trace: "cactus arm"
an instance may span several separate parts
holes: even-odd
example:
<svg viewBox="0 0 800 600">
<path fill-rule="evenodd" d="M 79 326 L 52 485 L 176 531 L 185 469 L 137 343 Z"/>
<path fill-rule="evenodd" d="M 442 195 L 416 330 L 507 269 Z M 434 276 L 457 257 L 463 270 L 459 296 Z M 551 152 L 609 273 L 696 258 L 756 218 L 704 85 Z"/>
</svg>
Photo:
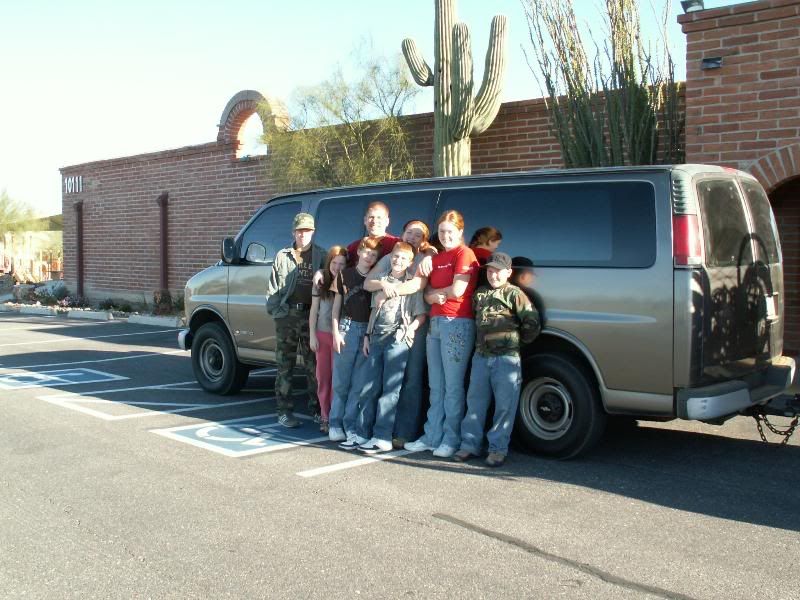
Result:
<svg viewBox="0 0 800 600">
<path fill-rule="evenodd" d="M 487 50 L 483 80 L 479 91 L 475 99 L 471 135 L 475 136 L 486 130 L 498 113 L 501 103 L 500 98 L 505 66 L 505 47 L 507 19 L 504 15 L 497 15 L 492 19 L 489 44 Z"/>
<path fill-rule="evenodd" d="M 449 131 L 452 140 L 458 140 L 468 137 L 472 128 L 473 114 L 473 67 L 470 36 L 467 26 L 462 23 L 456 23 L 452 29 L 452 52 L 451 75 L 452 94 L 451 98 L 452 108 Z"/>
<path fill-rule="evenodd" d="M 412 76 L 417 84 L 424 87 L 433 85 L 434 81 L 433 73 L 419 51 L 414 40 L 410 38 L 406 38 L 402 43 L 402 51 L 407 63 Z"/>
</svg>

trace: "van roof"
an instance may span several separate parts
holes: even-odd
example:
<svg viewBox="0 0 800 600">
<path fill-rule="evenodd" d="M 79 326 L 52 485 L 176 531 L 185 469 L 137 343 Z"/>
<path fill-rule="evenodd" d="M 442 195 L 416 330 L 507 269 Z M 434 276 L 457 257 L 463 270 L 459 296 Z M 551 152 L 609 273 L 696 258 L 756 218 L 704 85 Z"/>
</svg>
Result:
<svg viewBox="0 0 800 600">
<path fill-rule="evenodd" d="M 278 194 L 272 200 L 315 194 L 346 191 L 354 191 L 381 188 L 389 189 L 410 184 L 420 184 L 440 182 L 454 183 L 472 181 L 480 181 L 501 180 L 523 176 L 537 178 L 561 174 L 580 175 L 587 175 L 603 173 L 638 173 L 674 171 L 680 171 L 684 175 L 692 176 L 699 173 L 718 173 L 727 172 L 754 179 L 749 173 L 730 168 L 703 164 L 679 164 L 677 165 L 651 165 L 561 169 L 544 169 L 449 177 L 427 178 L 379 182 L 330 188 L 321 188 L 286 194 Z"/>
</svg>

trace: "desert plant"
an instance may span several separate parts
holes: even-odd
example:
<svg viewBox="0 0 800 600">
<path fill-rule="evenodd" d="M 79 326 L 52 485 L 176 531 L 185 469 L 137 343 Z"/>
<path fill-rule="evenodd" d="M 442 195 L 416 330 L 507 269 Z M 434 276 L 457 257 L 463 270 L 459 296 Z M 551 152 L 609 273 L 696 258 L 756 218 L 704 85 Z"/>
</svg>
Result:
<svg viewBox="0 0 800 600">
<path fill-rule="evenodd" d="M 534 55 L 546 92 L 553 130 L 561 146 L 565 167 L 575 167 L 669 163 L 682 162 L 684 157 L 681 141 L 684 121 L 679 105 L 681 84 L 674 81 L 674 65 L 665 42 L 659 54 L 643 41 L 640 30 L 640 18 L 635 0 L 606 0 L 604 16 L 608 27 L 608 39 L 601 47 L 595 43 L 594 57 L 590 60 L 579 30 L 571 0 L 556 0 L 546 3 L 535 0 L 523 0 Z M 662 32 L 666 30 L 667 6 L 662 16 Z"/>
<path fill-rule="evenodd" d="M 402 50 L 415 81 L 419 86 L 434 86 L 434 145 L 433 168 L 434 176 L 448 176 L 467 175 L 471 173 L 471 138 L 486 130 L 499 111 L 505 60 L 506 16 L 496 15 L 492 21 L 483 79 L 477 96 L 473 99 L 473 66 L 469 31 L 465 23 L 455 23 L 455 0 L 436 0 L 434 32 L 434 69 L 430 67 L 422 57 L 413 39 L 407 38 L 402 43 Z"/>
</svg>

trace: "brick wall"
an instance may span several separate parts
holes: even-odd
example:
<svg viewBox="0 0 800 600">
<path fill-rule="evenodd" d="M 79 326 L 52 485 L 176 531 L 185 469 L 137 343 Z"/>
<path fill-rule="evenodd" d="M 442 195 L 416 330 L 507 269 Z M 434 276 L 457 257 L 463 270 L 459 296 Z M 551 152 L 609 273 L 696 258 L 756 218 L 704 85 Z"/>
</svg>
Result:
<svg viewBox="0 0 800 600">
<path fill-rule="evenodd" d="M 236 123 L 239 127 L 257 106 L 249 93 L 224 111 L 217 141 L 202 145 L 72 166 L 62 169 L 63 177 L 82 176 L 83 191 L 63 195 L 65 250 L 65 282 L 74 291 L 77 284 L 75 202 L 83 202 L 84 224 L 84 287 L 86 295 L 98 299 L 113 297 L 152 301 L 152 292 L 159 288 L 160 260 L 160 232 L 158 198 L 165 190 L 169 195 L 169 288 L 179 292 L 190 276 L 219 259 L 219 243 L 226 236 L 235 234 L 258 207 L 277 193 L 269 181 L 269 157 L 236 159 Z M 473 172 L 480 173 L 562 166 L 558 143 L 550 134 L 544 100 L 504 103 L 492 127 L 472 143 Z M 418 176 L 431 176 L 433 118 L 430 113 L 406 117 Z"/>
<path fill-rule="evenodd" d="M 784 257 L 786 333 L 785 342 L 787 350 L 795 354 L 800 350 L 800 239 L 797 232 L 800 221 L 800 189 L 795 178 L 800 177 L 800 0 L 766 0 L 682 15 L 678 19 L 687 38 L 686 74 L 686 162 L 719 164 L 748 171 L 758 178 L 770 195 L 782 240 Z M 702 60 L 721 57 L 723 65 L 717 69 L 702 69 Z"/>
</svg>

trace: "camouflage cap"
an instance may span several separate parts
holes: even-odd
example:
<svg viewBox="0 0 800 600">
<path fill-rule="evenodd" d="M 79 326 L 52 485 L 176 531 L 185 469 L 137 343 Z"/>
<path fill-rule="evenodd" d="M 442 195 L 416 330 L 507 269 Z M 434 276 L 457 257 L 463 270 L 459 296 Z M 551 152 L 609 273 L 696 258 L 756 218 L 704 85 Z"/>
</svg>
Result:
<svg viewBox="0 0 800 600">
<path fill-rule="evenodd" d="M 502 252 L 494 252 L 490 257 L 488 261 L 485 266 L 488 267 L 493 267 L 499 269 L 512 269 L 512 261 L 511 257 L 507 254 Z"/>
<path fill-rule="evenodd" d="M 308 230 L 315 230 L 315 224 L 314 219 L 312 215 L 308 213 L 299 213 L 294 217 L 293 224 L 293 230 L 303 229 Z"/>
</svg>

